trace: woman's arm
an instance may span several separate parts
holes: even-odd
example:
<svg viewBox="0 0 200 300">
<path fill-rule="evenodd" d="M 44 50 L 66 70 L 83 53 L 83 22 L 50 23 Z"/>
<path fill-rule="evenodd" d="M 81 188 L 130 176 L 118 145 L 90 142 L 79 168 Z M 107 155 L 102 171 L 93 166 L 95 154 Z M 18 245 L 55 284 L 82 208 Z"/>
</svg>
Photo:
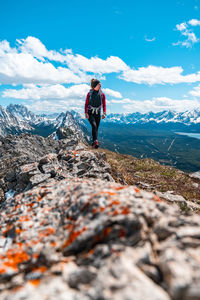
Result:
<svg viewBox="0 0 200 300">
<path fill-rule="evenodd" d="M 102 101 L 103 107 L 103 113 L 106 114 L 106 98 L 104 92 L 103 95 Z"/>
<path fill-rule="evenodd" d="M 103 107 L 103 112 L 102 119 L 104 119 L 106 114 L 106 98 L 104 92 L 103 95 L 102 101 Z"/>
<path fill-rule="evenodd" d="M 88 110 L 89 96 L 89 92 L 86 97 L 85 104 L 85 115 L 87 119 L 88 117 Z"/>
</svg>

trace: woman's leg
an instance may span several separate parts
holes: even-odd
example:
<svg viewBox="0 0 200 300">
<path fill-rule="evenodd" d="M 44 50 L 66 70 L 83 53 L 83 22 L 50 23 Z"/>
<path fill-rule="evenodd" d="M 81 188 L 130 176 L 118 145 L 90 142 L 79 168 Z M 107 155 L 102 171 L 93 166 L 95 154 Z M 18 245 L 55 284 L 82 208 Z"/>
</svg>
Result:
<svg viewBox="0 0 200 300">
<path fill-rule="evenodd" d="M 97 128 L 97 133 L 98 135 L 98 130 L 101 118 L 101 114 L 99 113 L 95 115 L 95 117 Z"/>
<path fill-rule="evenodd" d="M 92 131 L 93 143 L 96 139 L 97 141 L 97 134 L 98 128 L 96 123 L 96 119 L 94 115 L 95 114 L 90 113 L 89 115 L 89 119 L 88 119 L 92 127 Z"/>
</svg>

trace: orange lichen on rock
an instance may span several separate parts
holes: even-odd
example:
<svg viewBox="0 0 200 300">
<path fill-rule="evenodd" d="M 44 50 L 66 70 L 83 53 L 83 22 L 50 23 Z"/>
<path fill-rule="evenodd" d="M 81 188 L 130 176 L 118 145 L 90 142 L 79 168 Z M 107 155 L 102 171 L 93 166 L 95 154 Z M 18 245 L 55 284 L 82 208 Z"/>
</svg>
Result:
<svg viewBox="0 0 200 300">
<path fill-rule="evenodd" d="M 16 228 L 16 230 L 15 230 L 17 234 L 21 234 L 19 233 L 26 231 L 26 229 Z"/>
<path fill-rule="evenodd" d="M 128 187 L 124 186 L 120 186 L 122 187 L 114 187 L 115 190 L 121 190 Z"/>
<path fill-rule="evenodd" d="M 31 271 L 36 272 L 44 273 L 47 269 L 47 267 L 45 266 L 41 266 L 37 268 L 35 268 Z"/>
<path fill-rule="evenodd" d="M 17 205 L 13 208 L 15 211 L 22 206 L 21 205 L 20 203 L 19 205 Z"/>
<path fill-rule="evenodd" d="M 33 258 L 37 259 L 39 256 L 39 254 L 37 253 L 33 253 Z"/>
<path fill-rule="evenodd" d="M 21 263 L 25 261 L 29 260 L 30 257 L 29 256 L 26 252 L 20 249 L 9 249 L 8 251 L 7 249 L 6 256 L 7 258 L 16 265 L 17 264 Z"/>
<path fill-rule="evenodd" d="M 31 218 L 29 216 L 25 215 L 26 216 L 21 216 L 19 219 L 20 222 L 23 222 L 31 220 Z"/>
<path fill-rule="evenodd" d="M 156 195 L 155 195 L 153 199 L 153 200 L 158 202 L 162 202 L 160 198 Z"/>
<path fill-rule="evenodd" d="M 107 191 L 105 192 L 101 192 L 103 193 L 107 193 L 107 194 L 112 196 L 117 194 L 114 192 Z"/>
<path fill-rule="evenodd" d="M 119 205 L 121 203 L 117 200 L 113 200 L 112 203 L 112 205 Z"/>
<path fill-rule="evenodd" d="M 73 231 L 73 230 L 75 226 L 74 224 L 66 224 L 64 227 L 64 229 L 67 229 L 69 231 Z"/>
<path fill-rule="evenodd" d="M 100 212 L 103 212 L 105 209 L 105 207 L 101 207 L 99 208 Z"/>
<path fill-rule="evenodd" d="M 53 247 L 57 246 L 57 242 L 55 241 L 51 241 L 50 245 L 51 243 L 51 247 L 52 245 Z"/>
<path fill-rule="evenodd" d="M 38 202 L 42 200 L 42 197 L 39 195 L 37 199 Z"/>
<path fill-rule="evenodd" d="M 141 191 L 137 188 L 134 188 L 135 192 L 138 193 Z"/>
<path fill-rule="evenodd" d="M 0 274 L 2 274 L 6 272 L 6 268 L 2 266 L 2 268 L 0 265 Z"/>
<path fill-rule="evenodd" d="M 115 211 L 111 212 L 111 215 L 116 216 L 114 215 L 119 215 L 119 211 L 117 210 L 113 210 Z"/>
<path fill-rule="evenodd" d="M 62 245 L 61 249 L 63 249 L 68 246 L 75 241 L 78 236 L 82 234 L 82 233 L 88 229 L 87 227 L 83 227 L 83 229 L 76 231 L 72 231 L 69 237 L 66 242 Z"/>
<path fill-rule="evenodd" d="M 50 227 L 49 228 L 42 230 L 44 231 L 39 232 L 39 236 L 42 237 L 49 236 L 47 235 L 54 234 L 55 233 L 55 229 Z"/>
<path fill-rule="evenodd" d="M 121 214 L 125 214 L 124 215 L 131 213 L 130 209 L 127 207 L 122 207 L 122 208 Z"/>
<path fill-rule="evenodd" d="M 1 255 L 0 258 L 2 262 L 2 263 L 0 266 L 0 273 L 5 273 L 7 270 L 7 268 L 11 268 L 16 271 L 17 269 L 18 271 L 18 264 L 25 262 L 23 261 L 28 261 L 30 257 L 29 256 L 26 252 L 18 248 L 13 248 L 15 249 L 11 249 L 7 250 L 6 254 L 5 255 Z"/>
<path fill-rule="evenodd" d="M 40 283 L 40 279 L 32 279 L 28 281 L 29 283 L 35 286 L 39 285 Z"/>
<path fill-rule="evenodd" d="M 120 205 L 120 202 L 118 200 L 114 200 L 110 202 L 108 206 L 108 207 L 112 207 L 114 205 Z"/>
</svg>

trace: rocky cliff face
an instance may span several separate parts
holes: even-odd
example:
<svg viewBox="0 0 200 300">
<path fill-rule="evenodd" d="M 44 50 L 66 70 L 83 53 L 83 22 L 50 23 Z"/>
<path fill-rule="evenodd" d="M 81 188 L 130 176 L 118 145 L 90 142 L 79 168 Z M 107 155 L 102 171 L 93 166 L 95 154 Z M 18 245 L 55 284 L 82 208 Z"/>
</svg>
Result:
<svg viewBox="0 0 200 300">
<path fill-rule="evenodd" d="M 23 134 L 19 136 L 8 136 L 0 141 L 1 145 L 1 161 L 0 170 L 1 186 L 0 227 L 1 231 L 0 242 L 0 299 L 6 300 L 39 299 L 99 299 L 170 300 L 192 300 L 200 299 L 200 215 L 191 213 L 183 214 L 180 210 L 165 203 L 155 194 L 140 189 L 136 186 L 116 183 L 111 175 L 111 166 L 107 163 L 105 155 L 97 150 L 93 151 L 84 143 L 75 138 L 67 138 L 60 140 L 55 140 L 51 137 L 45 138 L 28 134 Z"/>
<path fill-rule="evenodd" d="M 37 115 L 30 111 L 24 106 L 15 104 L 10 104 L 5 108 L 0 105 L 0 137 L 5 137 L 9 134 L 18 134 L 25 133 L 37 134 L 46 137 L 50 135 L 54 136 L 57 130 L 68 127 L 73 133 L 77 137 L 78 135 L 80 139 L 89 139 L 87 127 L 84 122 L 80 120 L 80 116 L 74 112 L 67 111 L 59 114 L 55 114 L 47 116 L 45 115 L 41 116 Z M 78 123 L 75 119 L 75 117 L 79 121 Z"/>
</svg>

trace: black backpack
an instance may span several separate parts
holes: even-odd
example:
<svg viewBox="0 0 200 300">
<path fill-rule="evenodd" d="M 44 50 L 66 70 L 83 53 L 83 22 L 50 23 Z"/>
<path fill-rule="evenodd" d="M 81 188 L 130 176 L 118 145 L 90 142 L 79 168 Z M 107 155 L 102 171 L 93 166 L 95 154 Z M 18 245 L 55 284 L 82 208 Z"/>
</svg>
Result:
<svg viewBox="0 0 200 300">
<path fill-rule="evenodd" d="M 102 104 L 103 94 L 101 90 L 98 91 L 98 95 L 101 97 L 96 97 L 95 102 L 94 99 L 92 96 L 93 92 L 93 89 L 90 89 L 89 94 L 89 98 L 88 109 L 92 109 L 94 112 L 94 109 L 97 113 L 97 110 L 100 110 L 102 106 Z"/>
</svg>

